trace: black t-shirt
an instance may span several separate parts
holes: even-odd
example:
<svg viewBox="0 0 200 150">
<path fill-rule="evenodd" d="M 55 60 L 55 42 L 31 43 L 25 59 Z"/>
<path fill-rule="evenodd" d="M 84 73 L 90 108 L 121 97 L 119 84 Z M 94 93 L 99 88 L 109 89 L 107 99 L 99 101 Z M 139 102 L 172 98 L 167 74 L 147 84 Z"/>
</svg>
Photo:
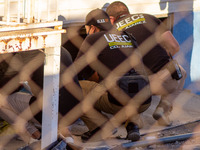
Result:
<svg viewBox="0 0 200 150">
<path fill-rule="evenodd" d="M 143 62 L 154 74 L 158 71 L 169 61 L 169 57 L 167 53 L 156 41 L 154 34 L 158 29 L 159 27 L 159 32 L 164 33 L 167 29 L 158 18 L 148 14 L 131 14 L 130 15 L 126 15 L 126 16 L 121 18 L 115 22 L 115 27 L 120 31 L 124 31 L 124 30 L 132 34 L 136 39 L 138 44 L 142 44 L 142 46 L 140 49 L 141 53 L 145 56 L 143 58 Z M 141 51 L 146 51 L 147 49 L 147 53 Z"/>
<path fill-rule="evenodd" d="M 95 71 L 102 77 L 100 78 L 105 78 L 106 76 L 123 62 L 134 52 L 134 48 L 128 35 L 123 32 L 119 32 L 114 27 L 113 30 L 109 31 L 102 31 L 88 36 L 84 41 L 77 56 L 76 60 L 81 59 L 82 59 L 82 63 L 78 63 L 78 66 L 85 66 L 85 68 L 79 73 L 79 77 L 86 79 Z M 131 67 L 130 61 L 128 61 L 119 69 L 114 73 L 120 76 L 119 77 L 124 75 L 128 72 L 130 71 Z M 116 99 L 108 92 L 109 101 L 117 105 L 121 105 L 118 101 L 117 99 Z M 148 99 L 144 104 L 149 103 L 151 99 Z"/>
<path fill-rule="evenodd" d="M 129 55 L 134 51 L 133 46 L 130 39 L 127 35 L 122 32 L 118 32 L 115 28 L 114 30 L 108 31 L 109 32 L 103 31 L 87 36 L 82 45 L 76 59 L 80 58 L 82 55 L 87 53 L 88 52 L 95 54 L 87 57 L 93 57 L 97 54 L 97 60 L 96 58 L 86 67 L 79 73 L 79 77 L 83 78 L 84 79 L 89 79 L 87 78 L 91 76 L 94 71 L 97 71 L 99 75 L 103 78 L 105 78 L 108 74 L 125 60 L 127 59 Z M 128 72 L 127 69 L 124 73 Z M 100 64 L 97 62 L 98 60 Z M 85 61 L 88 62 L 88 60 Z"/>
</svg>

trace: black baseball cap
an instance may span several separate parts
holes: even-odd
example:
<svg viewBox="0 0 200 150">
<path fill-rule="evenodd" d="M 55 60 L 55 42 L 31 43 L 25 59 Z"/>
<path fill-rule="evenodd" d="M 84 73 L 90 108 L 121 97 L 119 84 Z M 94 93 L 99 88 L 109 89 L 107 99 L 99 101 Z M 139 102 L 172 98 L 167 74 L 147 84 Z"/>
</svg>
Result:
<svg viewBox="0 0 200 150">
<path fill-rule="evenodd" d="M 93 25 L 103 30 L 108 30 L 112 27 L 109 16 L 108 15 L 104 10 L 98 8 L 96 9 L 95 9 L 88 13 L 87 17 L 86 15 L 85 25 L 89 25 L 89 26 Z"/>
</svg>

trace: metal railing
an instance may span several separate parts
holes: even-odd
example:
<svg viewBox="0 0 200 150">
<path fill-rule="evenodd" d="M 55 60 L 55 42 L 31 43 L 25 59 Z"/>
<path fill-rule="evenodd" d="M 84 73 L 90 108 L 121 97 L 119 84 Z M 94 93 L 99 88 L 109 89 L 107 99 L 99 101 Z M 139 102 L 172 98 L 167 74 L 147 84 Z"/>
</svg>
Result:
<svg viewBox="0 0 200 150">
<path fill-rule="evenodd" d="M 4 5 L 4 11 L 2 15 L 3 17 L 2 23 L 1 21 L 0 24 L 5 24 L 7 25 L 25 23 L 35 23 L 53 21 L 57 21 L 58 19 L 58 5 L 59 1 L 57 0 L 48 0 L 44 1 L 36 0 L 5 0 L 4 3 L 0 3 L 2 5 Z M 54 14 L 53 16 L 52 13 L 51 6 L 50 5 L 53 1 L 55 10 L 54 11 L 53 10 Z M 45 5 L 46 5 L 45 9 L 46 11 L 43 10 Z M 46 14 L 41 16 L 41 13 Z M 14 10 L 13 8 L 14 6 Z"/>
</svg>

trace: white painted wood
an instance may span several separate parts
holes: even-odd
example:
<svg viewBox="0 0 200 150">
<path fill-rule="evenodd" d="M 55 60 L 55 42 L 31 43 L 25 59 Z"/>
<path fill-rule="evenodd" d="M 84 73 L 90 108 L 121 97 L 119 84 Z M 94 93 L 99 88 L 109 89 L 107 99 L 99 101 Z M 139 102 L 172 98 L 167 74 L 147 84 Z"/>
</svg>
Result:
<svg viewBox="0 0 200 150">
<path fill-rule="evenodd" d="M 22 0 L 22 9 L 21 7 L 22 11 L 22 19 L 26 18 L 25 17 L 25 0 Z"/>
<path fill-rule="evenodd" d="M 10 0 L 5 0 L 5 5 L 4 3 L 5 10 L 4 11 L 4 15 L 6 19 L 6 23 L 9 24 L 10 20 Z"/>
<path fill-rule="evenodd" d="M 37 13 L 37 22 L 40 22 L 41 14 L 40 1 L 41 0 L 37 0 L 37 11 L 36 9 Z"/>
<path fill-rule="evenodd" d="M 17 23 L 20 23 L 20 12 L 22 8 L 20 2 L 20 0 L 18 0 L 17 3 L 18 3 L 18 7 L 17 18 Z"/>
<path fill-rule="evenodd" d="M 36 13 L 35 4 L 35 0 L 31 0 L 31 23 L 35 23 L 36 21 Z"/>
<path fill-rule="evenodd" d="M 26 8 L 27 14 L 27 23 L 31 23 L 31 0 L 26 0 L 27 4 L 27 10 Z"/>
<path fill-rule="evenodd" d="M 50 21 L 50 2 L 52 1 L 48 0 L 47 1 L 47 21 Z"/>
<path fill-rule="evenodd" d="M 60 60 L 60 47 L 55 47 L 51 48 L 46 48 L 45 51 L 46 57 L 44 69 L 44 77 L 45 75 L 44 82 L 44 87 L 45 87 L 43 91 L 43 109 L 42 128 L 42 138 L 41 149 L 43 149 L 51 144 L 57 140 L 58 118 L 58 106 L 59 86 L 59 80 Z M 56 39 L 56 41 L 60 43 L 61 41 L 61 37 L 60 39 Z"/>
<path fill-rule="evenodd" d="M 58 14 L 59 16 L 58 12 L 59 13 L 58 9 L 59 11 L 58 5 L 59 7 L 59 0 L 56 0 L 56 10 L 55 17 L 55 21 L 58 21 Z"/>
<path fill-rule="evenodd" d="M 12 31 L 14 30 L 9 31 L 9 27 L 5 26 L 2 27 L 3 32 L 0 32 L 0 53 L 4 53 L 15 52 L 25 51 L 37 49 L 45 49 L 46 59 L 45 57 L 44 76 L 43 99 L 43 113 L 42 134 L 42 138 L 41 149 L 43 149 L 51 144 L 57 140 L 58 118 L 58 106 L 59 86 L 59 82 L 60 60 L 60 55 L 61 37 L 61 33 L 63 33 L 66 31 L 54 26 L 55 29 L 49 28 L 29 28 L 38 26 L 37 27 L 41 25 L 32 26 L 31 24 L 27 26 L 23 25 L 16 31 Z M 53 25 L 60 25 L 59 21 L 55 24 Z M 40 26 L 44 27 L 44 23 Z M 49 24 L 45 24 L 48 26 Z M 10 29 L 13 29 L 14 27 Z"/>
<path fill-rule="evenodd" d="M 28 29 L 42 28 L 49 27 L 54 27 L 62 29 L 62 26 L 63 22 L 61 21 L 55 21 L 51 22 L 37 23 L 24 24 L 16 25 L 17 24 L 13 25 L 0 26 L 0 32 L 9 31 L 23 30 Z"/>
</svg>

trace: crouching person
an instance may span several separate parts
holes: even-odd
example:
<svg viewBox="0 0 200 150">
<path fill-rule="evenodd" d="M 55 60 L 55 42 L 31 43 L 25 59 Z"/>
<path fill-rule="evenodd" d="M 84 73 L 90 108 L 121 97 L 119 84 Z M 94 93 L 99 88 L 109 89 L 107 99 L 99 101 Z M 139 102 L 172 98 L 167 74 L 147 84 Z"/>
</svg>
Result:
<svg viewBox="0 0 200 150">
<path fill-rule="evenodd" d="M 140 87 L 133 83 L 128 88 L 128 84 L 125 84 L 126 87 L 121 86 L 119 87 L 118 81 L 121 81 L 122 78 L 132 78 L 139 75 L 135 70 L 129 60 L 129 56 L 134 55 L 134 48 L 130 38 L 126 33 L 117 31 L 116 29 L 112 27 L 109 17 L 103 10 L 99 9 L 95 9 L 88 13 L 85 24 L 86 31 L 88 35 L 84 41 L 82 45 L 75 61 L 76 67 L 80 70 L 79 75 L 80 78 L 86 80 L 79 81 L 81 86 L 83 90 L 83 95 L 86 96 L 88 95 L 91 99 L 90 104 L 88 101 L 88 105 L 92 105 L 97 110 L 100 112 L 105 112 L 114 115 L 114 116 L 111 120 L 106 122 L 100 127 L 91 123 L 97 120 L 101 119 L 94 117 L 90 117 L 94 119 L 83 118 L 83 120 L 89 128 L 89 131 L 81 135 L 82 141 L 87 141 L 94 136 L 96 132 L 102 129 L 110 123 L 117 127 L 127 121 L 126 127 L 128 140 L 137 141 L 140 139 L 139 127 L 141 126 L 141 122 L 139 114 L 147 109 L 150 105 L 151 100 L 151 96 L 149 88 L 148 80 L 146 86 Z M 93 82 L 88 80 L 94 72 L 97 72 L 99 76 L 99 83 Z M 144 89 L 142 93 L 140 93 L 140 89 Z M 126 88 L 131 89 L 128 92 Z M 83 60 L 85 60 L 85 64 L 83 64 Z M 132 97 L 129 93 L 133 93 Z M 80 67 L 85 66 L 82 68 Z"/>
</svg>

